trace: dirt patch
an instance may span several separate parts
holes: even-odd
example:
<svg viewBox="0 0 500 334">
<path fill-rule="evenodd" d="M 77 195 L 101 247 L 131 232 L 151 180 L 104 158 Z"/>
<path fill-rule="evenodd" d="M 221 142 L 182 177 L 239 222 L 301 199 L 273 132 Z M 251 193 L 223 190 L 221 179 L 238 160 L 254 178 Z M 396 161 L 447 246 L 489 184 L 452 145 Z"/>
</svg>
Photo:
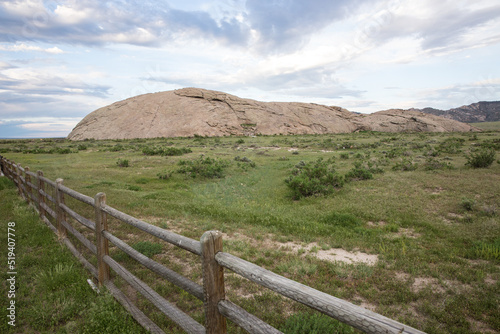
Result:
<svg viewBox="0 0 500 334">
<path fill-rule="evenodd" d="M 407 281 L 410 279 L 411 275 L 408 274 L 403 272 L 397 272 L 396 271 L 395 276 L 397 280 L 406 282 Z"/>
<path fill-rule="evenodd" d="M 367 224 L 368 226 L 373 227 L 382 227 L 388 224 L 386 223 L 388 222 L 382 221 L 376 222 L 368 221 Z"/>
<path fill-rule="evenodd" d="M 430 192 L 433 195 L 437 195 L 444 191 L 445 191 L 445 189 L 441 187 L 436 187 L 432 188 L 427 188 L 426 190 Z"/>
<path fill-rule="evenodd" d="M 425 277 L 417 277 L 414 282 L 411 288 L 413 292 L 419 292 L 429 287 L 434 293 L 444 293 L 448 290 L 451 290 L 455 293 L 466 293 L 472 290 L 471 286 L 460 282 L 455 280 L 445 280 L 439 281 L 435 278 Z"/>
<path fill-rule="evenodd" d="M 357 263 L 364 263 L 368 265 L 375 265 L 378 260 L 378 255 L 372 255 L 358 251 L 352 252 L 339 248 L 324 250 L 316 243 L 312 243 L 304 246 L 293 242 L 286 243 L 278 243 L 277 246 L 284 250 L 291 250 L 289 251 L 300 253 L 301 256 L 312 256 L 324 261 L 333 262 L 343 262 L 348 264 Z"/>
</svg>

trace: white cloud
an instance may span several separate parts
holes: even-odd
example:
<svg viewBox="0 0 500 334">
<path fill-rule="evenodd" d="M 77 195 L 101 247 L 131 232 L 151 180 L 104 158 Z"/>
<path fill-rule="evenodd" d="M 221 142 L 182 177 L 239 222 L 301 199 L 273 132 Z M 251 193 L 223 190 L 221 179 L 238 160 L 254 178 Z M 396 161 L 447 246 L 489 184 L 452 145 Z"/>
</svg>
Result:
<svg viewBox="0 0 500 334">
<path fill-rule="evenodd" d="M 7 46 L 3 45 L 0 45 L 0 50 L 14 52 L 31 52 L 29 51 L 42 52 L 52 54 L 61 54 L 65 53 L 64 51 L 57 47 L 47 48 L 45 49 L 41 47 L 37 46 L 29 45 L 22 43 L 18 44 L 10 45 Z"/>
</svg>

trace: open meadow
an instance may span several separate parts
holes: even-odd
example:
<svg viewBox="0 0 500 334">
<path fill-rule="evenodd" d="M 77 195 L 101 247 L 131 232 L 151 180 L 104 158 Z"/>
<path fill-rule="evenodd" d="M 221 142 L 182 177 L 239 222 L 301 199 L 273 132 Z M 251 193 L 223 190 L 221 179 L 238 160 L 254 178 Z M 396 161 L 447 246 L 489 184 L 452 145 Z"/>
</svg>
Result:
<svg viewBox="0 0 500 334">
<path fill-rule="evenodd" d="M 32 171 L 41 170 L 51 181 L 62 177 L 65 186 L 92 197 L 99 192 L 106 192 L 108 204 L 121 211 L 155 225 L 198 240 L 206 230 L 222 230 L 224 250 L 279 274 L 371 310 L 429 333 L 499 333 L 500 326 L 500 131 L 473 133 L 387 133 L 365 132 L 346 134 L 288 136 L 160 138 L 155 139 L 66 141 L 62 139 L 0 140 L 0 154 Z M 228 271 L 226 275 L 226 289 L 228 298 L 285 333 L 305 333 L 317 327 L 317 333 L 355 333 L 353 329 L 314 313 L 305 307 L 261 288 Z M 108 224 L 113 233 L 144 254 L 197 282 L 201 280 L 199 257 L 181 251 L 110 219 Z M 159 280 L 115 247 L 111 247 L 110 252 L 114 258 L 168 299 L 201 323 L 204 316 L 200 301 L 170 284 Z M 115 282 L 156 322 L 173 333 L 182 332 L 118 277 Z M 76 201 L 68 200 L 68 205 L 82 214 L 93 212 Z M 66 331 L 62 321 L 44 329 Z M 229 333 L 239 333 L 244 331 L 230 324 Z"/>
</svg>

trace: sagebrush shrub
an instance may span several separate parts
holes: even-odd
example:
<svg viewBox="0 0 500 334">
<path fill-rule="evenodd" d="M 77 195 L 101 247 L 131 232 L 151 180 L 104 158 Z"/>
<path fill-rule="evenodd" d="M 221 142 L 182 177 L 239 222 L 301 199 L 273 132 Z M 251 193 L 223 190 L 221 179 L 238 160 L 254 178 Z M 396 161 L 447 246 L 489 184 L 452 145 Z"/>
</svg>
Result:
<svg viewBox="0 0 500 334">
<path fill-rule="evenodd" d="M 198 159 L 192 160 L 182 160 L 178 163 L 180 167 L 177 172 L 180 173 L 189 175 L 194 178 L 198 176 L 208 178 L 224 178 L 225 169 L 229 166 L 228 162 L 223 160 L 215 159 L 208 157 L 204 158 L 202 154 Z"/>
<path fill-rule="evenodd" d="M 292 195 L 294 199 L 316 195 L 326 195 L 332 193 L 335 189 L 340 188 L 344 185 L 344 177 L 336 172 L 334 167 L 334 163 L 332 159 L 324 160 L 320 157 L 317 161 L 306 163 L 302 162 L 295 166 L 290 177 L 285 180 L 287 186 L 293 191 Z"/>
<path fill-rule="evenodd" d="M 125 159 L 117 159 L 119 160 L 115 163 L 120 167 L 129 167 L 129 160 Z"/>
<path fill-rule="evenodd" d="M 486 168 L 490 166 L 495 160 L 495 155 L 496 153 L 494 149 L 481 149 L 476 152 L 472 152 L 468 155 L 466 155 L 467 162 L 466 165 L 468 165 L 472 167 L 473 168 Z"/>
</svg>

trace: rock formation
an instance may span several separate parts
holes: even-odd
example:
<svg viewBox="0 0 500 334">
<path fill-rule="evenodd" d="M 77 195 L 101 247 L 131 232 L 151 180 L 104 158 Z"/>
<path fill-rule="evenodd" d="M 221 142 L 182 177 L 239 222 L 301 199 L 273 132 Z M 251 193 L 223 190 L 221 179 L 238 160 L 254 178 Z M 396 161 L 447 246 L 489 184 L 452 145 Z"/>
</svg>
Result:
<svg viewBox="0 0 500 334">
<path fill-rule="evenodd" d="M 435 108 L 413 109 L 409 109 L 411 110 L 423 112 L 427 114 L 431 114 L 442 117 L 468 123 L 500 121 L 500 101 L 492 101 L 490 102 L 483 101 L 447 110 L 433 109 Z"/>
<path fill-rule="evenodd" d="M 412 111 L 392 110 L 363 115 L 352 113 L 342 108 L 307 103 L 283 102 L 261 102 L 249 99 L 245 99 L 221 92 L 195 88 L 186 88 L 177 90 L 141 95 L 124 100 L 96 110 L 81 120 L 68 136 L 69 140 L 100 139 L 119 139 L 169 137 L 244 135 L 305 134 L 344 133 L 365 130 L 390 132 L 415 131 L 447 132 L 454 131 L 475 131 L 476 129 L 466 124 L 443 118 Z"/>
</svg>

